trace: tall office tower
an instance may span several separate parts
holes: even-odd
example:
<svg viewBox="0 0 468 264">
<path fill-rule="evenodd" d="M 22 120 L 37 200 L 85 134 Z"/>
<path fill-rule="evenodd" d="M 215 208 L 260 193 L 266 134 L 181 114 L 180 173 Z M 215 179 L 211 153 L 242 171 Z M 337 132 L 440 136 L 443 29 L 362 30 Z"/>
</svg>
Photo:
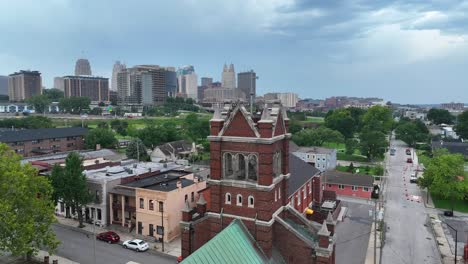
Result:
<svg viewBox="0 0 468 264">
<path fill-rule="evenodd" d="M 189 65 L 182 67 L 178 69 L 177 73 L 178 83 L 178 94 L 185 97 L 194 99 L 196 102 L 198 99 L 198 78 L 197 74 L 196 74 L 193 66 Z"/>
<path fill-rule="evenodd" d="M 38 71 L 25 71 L 21 70 L 20 72 L 16 72 L 9 75 L 8 84 L 8 88 L 9 100 L 13 102 L 23 101 L 32 97 L 32 96 L 42 94 L 42 84 L 41 73 Z"/>
<path fill-rule="evenodd" d="M 247 72 L 242 72 L 238 74 L 238 88 L 246 95 L 246 99 L 248 100 L 253 99 L 255 99 L 256 93 L 256 73 L 252 70 L 251 70 Z"/>
<path fill-rule="evenodd" d="M 113 67 L 112 77 L 111 88 L 112 91 L 117 91 L 117 76 L 118 72 L 119 72 L 126 68 L 126 66 L 125 64 L 121 64 L 120 61 L 116 61 Z"/>
<path fill-rule="evenodd" d="M 63 77 L 55 77 L 54 80 L 54 88 L 58 89 L 62 91 L 64 91 L 64 81 Z"/>
<path fill-rule="evenodd" d="M 109 80 L 108 78 L 88 76 L 65 76 L 62 77 L 64 85 L 64 95 L 66 98 L 74 96 L 81 97 L 89 97 L 91 101 L 98 102 L 109 101 Z"/>
<path fill-rule="evenodd" d="M 202 77 L 201 80 L 201 86 L 210 87 L 211 87 L 211 86 L 213 82 L 213 78 L 206 77 Z"/>
<path fill-rule="evenodd" d="M 0 76 L 0 95 L 8 95 L 8 76 Z"/>
<path fill-rule="evenodd" d="M 232 89 L 236 88 L 236 77 L 234 67 L 235 66 L 231 63 L 228 68 L 226 64 L 225 64 L 223 68 L 222 77 L 222 87 L 224 88 L 228 88 Z"/>
<path fill-rule="evenodd" d="M 86 75 L 91 76 L 92 74 L 91 67 L 89 61 L 86 59 L 79 59 L 76 61 L 75 70 L 75 74 L 76 76 L 81 75 Z"/>
<path fill-rule="evenodd" d="M 138 65 L 131 68 L 127 68 L 117 73 L 118 102 L 122 105 L 159 105 L 164 103 L 166 98 L 175 94 L 176 88 L 176 78 L 175 69 L 171 67 L 161 67 L 157 65 Z"/>
</svg>

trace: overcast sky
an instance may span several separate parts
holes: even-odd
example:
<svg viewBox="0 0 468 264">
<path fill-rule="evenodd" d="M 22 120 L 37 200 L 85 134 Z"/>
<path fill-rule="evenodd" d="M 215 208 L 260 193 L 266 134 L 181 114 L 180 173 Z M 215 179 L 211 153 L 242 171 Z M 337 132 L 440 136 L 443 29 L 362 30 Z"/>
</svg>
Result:
<svg viewBox="0 0 468 264">
<path fill-rule="evenodd" d="M 331 1 L 295 0 L 131 0 L 0 0 L 0 75 L 6 75 L 21 69 L 40 70 L 43 74 L 43 81 L 46 87 L 53 86 L 53 77 L 73 74 L 76 59 L 84 57 L 90 60 L 93 74 L 110 78 L 114 60 L 120 60 L 131 66 L 138 64 L 158 64 L 164 66 L 194 65 L 199 77 L 206 76 L 220 80 L 223 63 L 234 63 L 236 71 L 254 69 L 260 77 L 258 84 L 259 93 L 278 91 L 295 91 L 302 98 L 322 98 L 337 95 L 382 97 L 395 102 L 406 103 L 468 102 L 468 1 L 415 0 L 411 1 L 355 0 Z"/>
</svg>

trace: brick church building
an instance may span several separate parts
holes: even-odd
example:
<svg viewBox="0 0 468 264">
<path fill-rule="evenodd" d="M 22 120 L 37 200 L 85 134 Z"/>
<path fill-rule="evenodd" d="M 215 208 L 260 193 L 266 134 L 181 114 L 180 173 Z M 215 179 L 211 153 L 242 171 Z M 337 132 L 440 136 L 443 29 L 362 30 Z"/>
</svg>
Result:
<svg viewBox="0 0 468 264">
<path fill-rule="evenodd" d="M 290 172 L 289 142 L 291 135 L 288 131 L 288 119 L 285 110 L 279 102 L 267 104 L 258 116 L 248 112 L 242 103 L 225 104 L 223 108 L 217 109 L 210 123 L 210 177 L 208 181 L 208 193 L 200 195 L 196 208 L 191 208 L 187 205 L 183 212 L 183 218 L 181 223 L 183 263 L 302 263 L 335 264 L 335 232 L 336 222 L 331 212 L 321 218 L 321 223 L 308 220 L 303 212 L 299 212 L 290 204 L 289 185 L 295 178 Z M 320 186 L 316 192 L 321 199 L 322 192 Z M 308 193 L 304 186 L 304 194 Z"/>
</svg>

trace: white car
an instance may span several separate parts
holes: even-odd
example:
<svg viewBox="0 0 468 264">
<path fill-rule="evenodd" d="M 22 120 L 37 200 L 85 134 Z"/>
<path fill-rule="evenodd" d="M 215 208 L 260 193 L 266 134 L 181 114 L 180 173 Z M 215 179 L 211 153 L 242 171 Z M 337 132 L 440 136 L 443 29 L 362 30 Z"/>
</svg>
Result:
<svg viewBox="0 0 468 264">
<path fill-rule="evenodd" d="M 125 248 L 134 250 L 138 252 L 143 251 L 145 251 L 149 249 L 149 245 L 144 241 L 139 239 L 135 239 L 131 240 L 128 240 L 124 242 L 123 243 L 123 247 Z"/>
<path fill-rule="evenodd" d="M 417 177 L 415 173 L 411 173 L 410 178 L 410 183 L 417 183 Z"/>
</svg>

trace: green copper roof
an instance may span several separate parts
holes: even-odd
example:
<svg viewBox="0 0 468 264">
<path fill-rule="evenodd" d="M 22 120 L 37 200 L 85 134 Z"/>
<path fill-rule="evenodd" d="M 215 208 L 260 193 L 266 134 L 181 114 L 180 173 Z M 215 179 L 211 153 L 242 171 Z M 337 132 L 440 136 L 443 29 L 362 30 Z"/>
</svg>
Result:
<svg viewBox="0 0 468 264">
<path fill-rule="evenodd" d="M 232 223 L 203 246 L 193 253 L 182 262 L 184 264 L 218 264 L 223 263 L 228 264 L 232 263 L 234 264 L 241 263 L 245 264 L 254 263 L 262 264 L 267 262 L 266 257 L 252 237 L 242 221 L 235 219 Z"/>
</svg>

